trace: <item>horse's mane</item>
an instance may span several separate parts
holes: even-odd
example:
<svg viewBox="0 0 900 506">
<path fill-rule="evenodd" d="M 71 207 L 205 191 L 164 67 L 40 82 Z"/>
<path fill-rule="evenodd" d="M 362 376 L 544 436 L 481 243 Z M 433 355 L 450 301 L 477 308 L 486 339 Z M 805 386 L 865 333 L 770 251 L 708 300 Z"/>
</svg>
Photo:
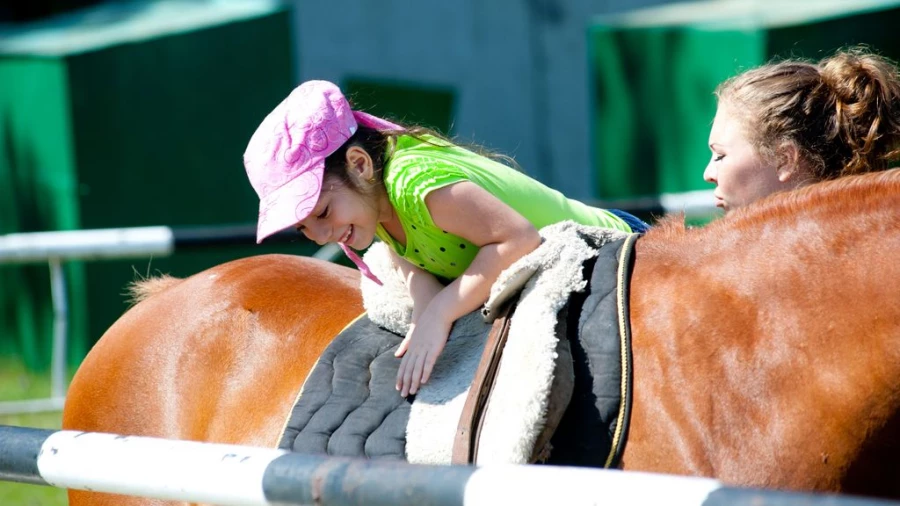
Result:
<svg viewBox="0 0 900 506">
<path fill-rule="evenodd" d="M 135 280 L 128 284 L 126 288 L 126 296 L 130 304 L 134 305 L 181 282 L 183 280 L 163 273 L 162 275 Z"/>
<path fill-rule="evenodd" d="M 851 219 L 858 228 L 875 230 L 891 216 L 896 216 L 900 208 L 900 168 L 890 170 L 845 177 L 813 184 L 796 190 L 774 194 L 751 205 L 737 210 L 703 227 L 691 228 L 685 226 L 682 214 L 666 216 L 647 232 L 642 245 L 646 249 L 674 252 L 681 246 L 694 251 L 699 242 L 710 246 L 735 240 L 736 236 L 746 239 L 750 233 L 761 231 L 764 227 L 778 227 L 796 223 L 798 219 L 811 219 L 822 220 L 823 224 L 835 224 L 843 219 Z"/>
</svg>

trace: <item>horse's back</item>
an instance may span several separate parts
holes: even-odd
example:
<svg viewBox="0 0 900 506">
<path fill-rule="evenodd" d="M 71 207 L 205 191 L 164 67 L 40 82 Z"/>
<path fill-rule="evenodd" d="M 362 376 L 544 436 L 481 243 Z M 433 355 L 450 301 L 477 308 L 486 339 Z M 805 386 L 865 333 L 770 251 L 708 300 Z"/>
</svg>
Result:
<svg viewBox="0 0 900 506">
<path fill-rule="evenodd" d="M 63 429 L 106 432 L 224 443 L 275 446 L 286 417 L 302 383 L 323 349 L 343 327 L 363 312 L 357 271 L 311 258 L 282 255 L 264 255 L 229 262 L 187 278 L 167 282 L 126 312 L 100 339 L 82 363 L 69 388 L 63 419 Z M 80 502 L 75 492 L 72 499 L 79 504 L 104 504 L 94 501 Z M 108 504 L 120 503 L 122 497 Z"/>
</svg>

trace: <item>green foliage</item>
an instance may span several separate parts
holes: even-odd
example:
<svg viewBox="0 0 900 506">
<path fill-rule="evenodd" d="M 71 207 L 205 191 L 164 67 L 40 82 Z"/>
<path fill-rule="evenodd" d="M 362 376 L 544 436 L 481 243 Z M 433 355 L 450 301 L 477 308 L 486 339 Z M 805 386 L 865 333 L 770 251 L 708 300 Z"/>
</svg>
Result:
<svg viewBox="0 0 900 506">
<path fill-rule="evenodd" d="M 21 362 L 0 358 L 0 401 L 33 399 L 47 397 L 50 391 L 50 373 L 36 374 L 28 371 Z M 19 506 L 67 506 L 67 494 L 65 489 L 0 481 L 0 505 Z M 46 412 L 29 414 L 0 415 L 0 424 L 51 429 L 61 429 L 62 412 Z"/>
<path fill-rule="evenodd" d="M 53 487 L 4 482 L 0 482 L 0 504 L 12 506 L 67 506 L 67 490 Z"/>
</svg>

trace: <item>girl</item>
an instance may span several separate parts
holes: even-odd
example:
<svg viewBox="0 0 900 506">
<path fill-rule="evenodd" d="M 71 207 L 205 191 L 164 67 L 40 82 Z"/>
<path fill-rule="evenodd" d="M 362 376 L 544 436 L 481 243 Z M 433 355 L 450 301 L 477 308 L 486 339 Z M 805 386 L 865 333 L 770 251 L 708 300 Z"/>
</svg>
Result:
<svg viewBox="0 0 900 506">
<path fill-rule="evenodd" d="M 841 176 L 891 168 L 900 154 L 900 81 L 896 66 L 888 60 L 859 48 L 838 52 L 816 64 L 797 61 L 785 61 L 753 69 L 724 82 L 716 92 L 719 104 L 709 138 L 712 159 L 704 172 L 704 179 L 716 185 L 716 205 L 727 212 L 744 206 L 770 194 Z"/>
<path fill-rule="evenodd" d="M 487 300 L 491 286 L 502 270 L 540 245 L 539 228 L 564 220 L 628 231 L 644 232 L 647 225 L 626 213 L 601 210 L 576 202 L 507 166 L 456 145 L 421 128 L 408 129 L 354 110 L 334 84 L 323 81 L 309 81 L 299 86 L 265 118 L 251 138 L 244 159 L 247 174 L 260 199 L 257 242 L 278 231 L 292 226 L 319 244 L 337 242 L 365 274 L 377 280 L 353 251 L 367 248 L 377 237 L 389 245 L 395 262 L 403 274 L 413 301 L 412 326 L 396 353 L 401 359 L 396 384 L 402 395 L 415 394 L 421 384 L 427 381 L 455 320 L 479 307 Z"/>
</svg>

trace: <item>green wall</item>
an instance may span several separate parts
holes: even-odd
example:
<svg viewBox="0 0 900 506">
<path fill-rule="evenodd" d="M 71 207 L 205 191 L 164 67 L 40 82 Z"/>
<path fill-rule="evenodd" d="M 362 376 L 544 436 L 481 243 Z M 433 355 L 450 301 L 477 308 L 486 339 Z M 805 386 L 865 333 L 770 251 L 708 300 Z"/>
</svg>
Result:
<svg viewBox="0 0 900 506">
<path fill-rule="evenodd" d="M 452 136 L 452 127 L 457 93 L 451 88 L 427 86 L 420 83 L 374 79 L 356 76 L 350 76 L 339 84 L 354 108 L 364 110 L 374 115 L 387 117 L 408 125 L 422 126 L 434 129 L 447 136 Z"/>
<path fill-rule="evenodd" d="M 259 203 L 244 174 L 241 154 L 258 122 L 290 91 L 294 84 L 290 12 L 277 6 L 260 13 L 229 18 L 139 39 L 109 39 L 94 45 L 74 44 L 71 50 L 18 49 L 0 53 L 0 233 L 144 226 L 148 225 L 195 226 L 254 222 Z M 300 240 L 290 245 L 232 248 L 181 253 L 166 258 L 66 264 L 70 307 L 69 362 L 78 363 L 92 344 L 127 307 L 123 294 L 127 283 L 143 275 L 164 272 L 183 277 L 233 258 L 274 251 L 310 254 L 314 246 Z M 20 356 L 31 369 L 43 369 L 49 364 L 53 320 L 47 265 L 0 266 L 0 354 Z M 55 33 L 83 33 L 83 26 L 59 23 Z M 128 16 L 148 15 L 139 9 Z"/>
<path fill-rule="evenodd" d="M 71 123 L 66 66 L 55 58 L 7 57 L 0 60 L 0 234 L 25 231 L 74 229 L 79 227 L 75 158 L 72 146 Z M 0 266 L 0 355 L 20 355 L 30 368 L 44 367 L 49 361 L 53 313 L 50 301 L 48 265 Z M 79 289 L 85 286 L 85 267 L 79 263 L 70 263 L 64 267 L 68 286 L 75 288 L 70 293 L 71 355 L 83 355 L 86 350 L 86 306 L 84 297 L 78 297 Z"/>
</svg>

